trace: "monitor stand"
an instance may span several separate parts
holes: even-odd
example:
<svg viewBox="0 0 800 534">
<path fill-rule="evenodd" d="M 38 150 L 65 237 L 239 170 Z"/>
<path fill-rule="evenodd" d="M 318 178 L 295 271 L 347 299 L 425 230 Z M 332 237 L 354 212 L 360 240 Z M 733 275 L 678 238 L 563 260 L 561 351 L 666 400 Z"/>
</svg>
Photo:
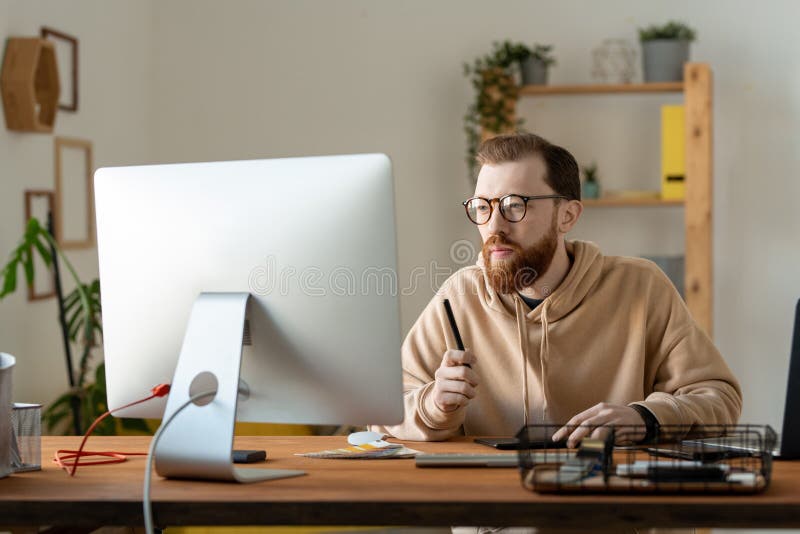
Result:
<svg viewBox="0 0 800 534">
<path fill-rule="evenodd" d="M 155 466 L 157 474 L 169 478 L 196 479 L 238 482 L 253 482 L 305 475 L 305 471 L 233 467 L 232 452 L 237 402 L 240 395 L 247 396 L 247 386 L 240 387 L 240 375 L 243 334 L 250 293 L 201 293 L 194 302 L 168 398 L 163 421 L 167 421 L 170 416 L 193 396 L 208 391 L 216 391 L 215 395 L 196 400 L 173 418 L 168 427 L 163 430 L 155 451 Z"/>
</svg>

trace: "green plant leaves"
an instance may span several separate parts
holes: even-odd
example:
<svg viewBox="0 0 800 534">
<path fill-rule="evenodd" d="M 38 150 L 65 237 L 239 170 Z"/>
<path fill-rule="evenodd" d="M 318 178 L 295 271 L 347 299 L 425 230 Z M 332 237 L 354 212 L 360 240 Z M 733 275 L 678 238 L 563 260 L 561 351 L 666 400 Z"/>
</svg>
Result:
<svg viewBox="0 0 800 534">
<path fill-rule="evenodd" d="M 640 28 L 639 32 L 640 42 L 661 39 L 679 40 L 694 41 L 696 37 L 696 32 L 686 24 L 679 21 L 674 20 L 662 25 L 652 25 L 645 28 Z"/>
<path fill-rule="evenodd" d="M 18 245 L 11 253 L 8 261 L 0 273 L 3 279 L 2 288 L 0 292 L 0 299 L 14 292 L 17 287 L 17 271 L 21 265 L 27 286 L 33 285 L 35 275 L 34 268 L 34 251 L 39 254 L 48 269 L 52 263 L 52 256 L 49 250 L 49 243 L 45 234 L 49 235 L 36 218 L 30 218 L 22 238 Z"/>
<path fill-rule="evenodd" d="M 531 51 L 531 57 L 537 59 L 543 63 L 548 66 L 553 65 L 557 62 L 551 53 L 553 46 L 551 45 L 546 45 L 536 44 Z"/>
<path fill-rule="evenodd" d="M 463 63 L 463 75 L 468 78 L 476 92 L 475 101 L 469 106 L 464 118 L 464 131 L 467 138 L 467 149 L 466 160 L 471 178 L 475 180 L 476 163 L 475 159 L 480 142 L 482 129 L 498 133 L 520 129 L 525 121 L 514 118 L 514 108 L 519 92 L 513 77 L 515 69 L 519 69 L 519 62 L 531 57 L 536 58 L 548 65 L 555 64 L 555 59 L 551 56 L 552 46 L 537 44 L 531 49 L 524 44 L 506 41 L 492 43 L 493 49 L 490 54 L 476 58 L 472 64 Z"/>
<path fill-rule="evenodd" d="M 44 410 L 42 415 L 45 427 L 50 431 L 54 431 L 63 425 L 67 425 L 70 430 L 72 427 L 72 411 L 71 407 L 72 399 L 77 392 L 69 391 L 60 396 Z"/>
<path fill-rule="evenodd" d="M 596 162 L 593 162 L 589 165 L 585 165 L 582 169 L 586 179 L 586 181 L 593 182 L 597 180 L 597 170 L 598 170 Z"/>
<path fill-rule="evenodd" d="M 120 425 L 123 429 L 129 432 L 143 433 L 151 436 L 152 432 L 146 421 L 142 419 L 123 418 L 119 419 Z"/>
<path fill-rule="evenodd" d="M 1 293 L 0 291 L 0 298 L 12 292 L 16 289 L 16 271 L 17 263 L 21 261 L 21 256 L 20 259 L 15 261 L 11 260 L 6 266 L 3 271 L 3 288 Z"/>
<path fill-rule="evenodd" d="M 80 341 L 93 347 L 97 345 L 97 336 L 102 336 L 100 288 L 99 280 L 94 280 L 88 284 L 81 284 L 80 291 L 77 287 L 64 298 L 64 305 L 67 322 L 69 339 L 74 342 Z M 81 305 L 81 292 L 86 295 L 88 307 Z M 83 332 L 83 338 L 78 337 L 79 332 Z M 89 323 L 87 328 L 80 328 L 86 326 L 87 319 Z"/>
</svg>

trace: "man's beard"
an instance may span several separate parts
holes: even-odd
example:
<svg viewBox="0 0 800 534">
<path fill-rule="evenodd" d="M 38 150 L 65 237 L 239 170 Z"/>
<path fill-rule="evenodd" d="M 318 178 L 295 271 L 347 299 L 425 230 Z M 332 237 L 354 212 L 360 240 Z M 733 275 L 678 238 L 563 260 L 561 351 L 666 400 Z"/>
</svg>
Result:
<svg viewBox="0 0 800 534">
<path fill-rule="evenodd" d="M 507 294 L 520 291 L 525 288 L 533 286 L 535 281 L 548 270 L 553 259 L 558 243 L 557 225 L 555 217 L 547 234 L 531 247 L 524 249 L 516 243 L 507 239 L 504 234 L 497 234 L 490 236 L 484 244 L 482 250 L 485 268 L 490 286 L 498 293 Z M 514 251 L 510 259 L 492 259 L 490 249 L 494 245 L 508 248 Z"/>
</svg>

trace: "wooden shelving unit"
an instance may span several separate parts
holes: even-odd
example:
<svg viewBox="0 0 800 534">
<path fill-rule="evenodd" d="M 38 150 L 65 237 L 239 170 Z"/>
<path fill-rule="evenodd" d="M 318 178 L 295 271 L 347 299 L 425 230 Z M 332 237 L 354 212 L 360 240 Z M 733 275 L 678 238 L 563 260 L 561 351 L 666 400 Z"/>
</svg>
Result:
<svg viewBox="0 0 800 534">
<path fill-rule="evenodd" d="M 529 85 L 520 87 L 520 95 L 530 96 L 541 95 L 579 95 L 625 93 L 650 93 L 673 92 L 682 92 L 684 89 L 684 82 L 662 82 L 658 83 L 630 84 L 604 84 L 582 85 Z"/>
<path fill-rule="evenodd" d="M 684 200 L 666 200 L 659 198 L 637 198 L 615 197 L 602 197 L 597 199 L 585 199 L 582 202 L 585 207 L 619 207 L 664 206 L 684 206 Z"/>
<path fill-rule="evenodd" d="M 713 131 L 712 102 L 712 73 L 709 65 L 702 63 L 687 63 L 684 67 L 684 82 L 670 83 L 603 85 L 524 86 L 520 88 L 520 96 L 618 94 L 683 92 L 686 121 L 686 197 L 684 201 L 666 201 L 656 198 L 605 198 L 583 201 L 586 207 L 666 206 L 684 206 L 685 254 L 685 296 L 687 305 L 696 321 L 711 336 L 713 332 L 713 252 L 712 243 L 713 171 L 712 137 Z"/>
</svg>

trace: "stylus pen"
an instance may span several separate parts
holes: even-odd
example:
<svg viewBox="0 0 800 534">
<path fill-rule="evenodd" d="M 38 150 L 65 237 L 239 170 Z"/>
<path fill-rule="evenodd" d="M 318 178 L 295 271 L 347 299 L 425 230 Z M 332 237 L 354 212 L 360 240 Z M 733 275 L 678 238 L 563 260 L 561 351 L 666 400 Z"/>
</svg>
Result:
<svg viewBox="0 0 800 534">
<path fill-rule="evenodd" d="M 452 331 L 456 340 L 457 348 L 462 351 L 464 350 L 464 345 L 450 304 L 448 299 L 444 299 L 444 305 Z M 463 364 L 468 367 L 471 368 L 471 364 Z"/>
</svg>

